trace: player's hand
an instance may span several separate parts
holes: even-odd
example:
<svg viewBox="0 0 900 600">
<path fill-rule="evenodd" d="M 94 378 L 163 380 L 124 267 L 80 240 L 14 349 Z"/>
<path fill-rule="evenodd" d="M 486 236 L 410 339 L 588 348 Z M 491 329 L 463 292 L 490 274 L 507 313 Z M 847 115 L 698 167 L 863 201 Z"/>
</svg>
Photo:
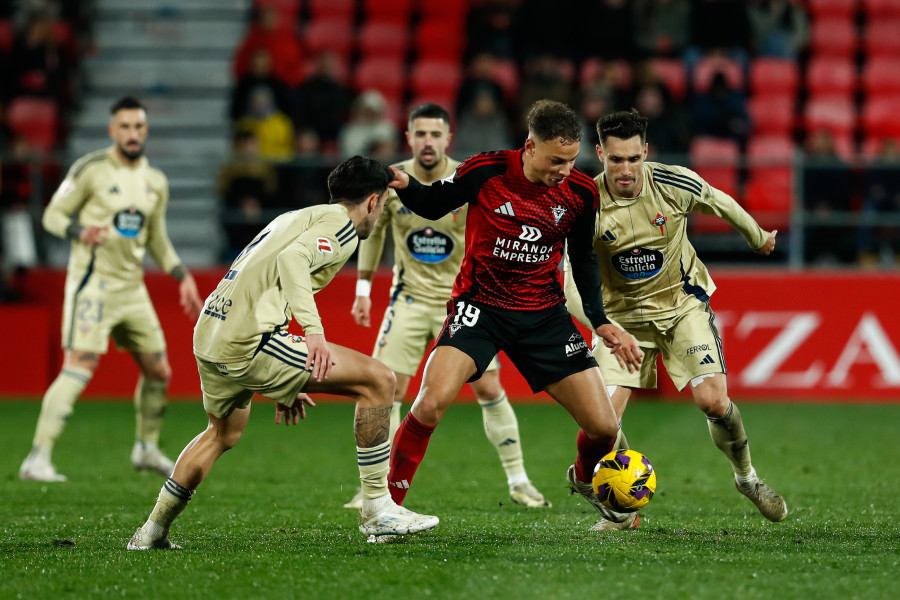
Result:
<svg viewBox="0 0 900 600">
<path fill-rule="evenodd" d="M 768 255 L 774 250 L 775 246 L 775 238 L 778 231 L 777 229 L 767 233 L 767 239 L 763 246 L 753 251 L 758 254 L 764 255 Z"/>
<path fill-rule="evenodd" d="M 202 309 L 203 303 L 199 295 L 197 286 L 193 277 L 188 273 L 179 284 L 179 289 L 180 303 L 183 308 L 186 315 L 193 320 L 197 319 Z"/>
<path fill-rule="evenodd" d="M 639 370 L 643 357 L 643 353 L 638 344 L 636 339 L 630 334 L 617 326 L 610 324 L 606 324 L 599 327 L 595 330 L 598 336 L 603 340 L 604 344 L 616 358 L 621 368 L 627 369 L 629 373 L 633 373 Z"/>
<path fill-rule="evenodd" d="M 275 425 L 280 425 L 283 414 L 285 418 L 284 421 L 285 426 L 297 425 L 300 419 L 305 419 L 306 415 L 305 406 L 315 407 L 316 405 L 312 399 L 306 393 L 298 393 L 297 400 L 293 405 L 289 406 L 280 403 L 276 403 Z"/>
<path fill-rule="evenodd" d="M 371 298 L 364 296 L 356 296 L 351 311 L 354 319 L 357 325 L 364 327 L 370 327 L 371 323 L 370 319 L 371 303 Z"/>
<path fill-rule="evenodd" d="M 398 189 L 402 189 L 406 188 L 409 184 L 409 176 L 406 172 L 391 166 L 390 168 L 394 174 L 394 180 L 388 184 L 390 188 Z"/>
<path fill-rule="evenodd" d="M 97 246 L 102 244 L 108 239 L 109 225 L 98 226 L 94 225 L 90 225 L 84 227 L 79 234 L 80 241 L 91 246 Z"/>
<path fill-rule="evenodd" d="M 324 334 L 314 334 L 306 336 L 305 341 L 307 345 L 307 365 L 312 364 L 310 371 L 314 379 L 319 382 L 327 378 L 333 364 L 335 364 L 331 359 L 331 351 L 329 346 L 325 339 Z"/>
</svg>

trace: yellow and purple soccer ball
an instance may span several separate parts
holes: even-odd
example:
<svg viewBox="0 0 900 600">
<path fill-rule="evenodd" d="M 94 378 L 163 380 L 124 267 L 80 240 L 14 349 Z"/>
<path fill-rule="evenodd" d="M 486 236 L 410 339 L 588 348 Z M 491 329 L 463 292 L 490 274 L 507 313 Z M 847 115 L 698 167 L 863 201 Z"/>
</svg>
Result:
<svg viewBox="0 0 900 600">
<path fill-rule="evenodd" d="M 592 480 L 593 490 L 604 506 L 618 512 L 635 512 L 647 505 L 654 495 L 657 485 L 656 473 L 650 461 L 641 453 L 631 449 L 614 451 L 603 457 L 595 468 Z"/>
</svg>

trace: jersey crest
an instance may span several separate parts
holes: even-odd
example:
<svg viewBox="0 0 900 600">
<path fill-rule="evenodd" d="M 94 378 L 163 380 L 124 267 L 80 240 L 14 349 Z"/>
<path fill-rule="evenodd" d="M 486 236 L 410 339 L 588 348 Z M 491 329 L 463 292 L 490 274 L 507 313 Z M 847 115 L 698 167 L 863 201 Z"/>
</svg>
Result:
<svg viewBox="0 0 900 600">
<path fill-rule="evenodd" d="M 551 211 L 552 211 L 556 224 L 558 224 L 567 211 L 567 209 L 559 205 L 552 207 Z"/>
<path fill-rule="evenodd" d="M 652 224 L 660 228 L 660 233 L 664 235 L 664 227 L 667 221 L 667 217 L 657 213 L 656 217 L 650 221 Z"/>
</svg>

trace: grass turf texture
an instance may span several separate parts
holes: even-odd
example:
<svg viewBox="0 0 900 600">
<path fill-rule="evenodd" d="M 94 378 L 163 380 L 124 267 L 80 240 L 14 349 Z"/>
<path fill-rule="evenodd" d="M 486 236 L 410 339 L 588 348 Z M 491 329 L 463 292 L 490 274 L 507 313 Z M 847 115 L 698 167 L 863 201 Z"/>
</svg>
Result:
<svg viewBox="0 0 900 600">
<path fill-rule="evenodd" d="M 133 415 L 129 404 L 80 403 L 56 449 L 55 463 L 71 480 L 63 485 L 18 481 L 17 469 L 29 446 L 39 403 L 0 402 L 0 598 L 212 598 L 578 598 L 890 598 L 896 594 L 900 479 L 896 430 L 900 405 L 741 405 L 757 469 L 786 497 L 791 514 L 780 524 L 768 523 L 734 488 L 727 463 L 710 441 L 703 416 L 690 404 L 635 402 L 625 417 L 630 444 L 650 457 L 659 475 L 658 495 L 642 512 L 639 531 L 598 534 L 587 530 L 598 519 L 595 510 L 566 490 L 565 471 L 574 458 L 575 426 L 562 408 L 552 405 L 516 404 L 530 477 L 554 505 L 552 509 L 526 509 L 511 503 L 498 459 L 483 435 L 479 407 L 467 403 L 453 406 L 436 433 L 405 505 L 441 517 L 439 527 L 398 544 L 367 544 L 357 529 L 356 514 L 340 506 L 357 490 L 351 404 L 321 402 L 298 427 L 275 427 L 272 403 L 257 403 L 244 439 L 216 465 L 169 535 L 184 551 L 127 552 L 124 544 L 151 510 L 162 479 L 130 469 Z M 161 443 L 172 456 L 207 424 L 199 404 L 172 404 Z"/>
</svg>

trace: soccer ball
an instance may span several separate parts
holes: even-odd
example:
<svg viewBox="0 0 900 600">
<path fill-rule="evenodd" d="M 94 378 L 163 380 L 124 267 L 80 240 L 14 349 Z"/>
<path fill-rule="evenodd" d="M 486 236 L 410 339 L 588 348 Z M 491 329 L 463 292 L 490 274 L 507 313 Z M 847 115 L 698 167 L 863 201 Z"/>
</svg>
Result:
<svg viewBox="0 0 900 600">
<path fill-rule="evenodd" d="M 602 458 L 595 468 L 592 480 L 592 488 L 603 505 L 617 512 L 635 512 L 647 505 L 654 495 L 657 484 L 656 472 L 648 459 L 641 453 L 631 449 L 612 451 Z"/>
</svg>

